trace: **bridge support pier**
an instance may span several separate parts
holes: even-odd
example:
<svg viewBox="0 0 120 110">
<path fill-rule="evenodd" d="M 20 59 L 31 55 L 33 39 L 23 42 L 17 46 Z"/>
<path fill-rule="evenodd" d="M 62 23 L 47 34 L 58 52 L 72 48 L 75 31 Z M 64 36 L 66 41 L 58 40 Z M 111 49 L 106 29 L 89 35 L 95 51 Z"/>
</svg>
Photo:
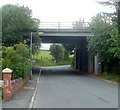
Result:
<svg viewBox="0 0 120 110">
<path fill-rule="evenodd" d="M 88 73 L 94 73 L 94 56 L 89 53 L 88 54 Z"/>
<path fill-rule="evenodd" d="M 93 58 L 95 59 L 94 62 L 95 63 L 94 68 L 94 73 L 97 74 L 101 73 L 101 63 L 99 61 L 99 55 L 98 54 Z"/>
<path fill-rule="evenodd" d="M 87 45 L 86 38 L 85 38 L 81 40 L 77 43 L 76 44 L 76 69 L 80 70 L 82 72 L 88 72 L 88 58 Z"/>
<path fill-rule="evenodd" d="M 99 59 L 98 55 L 96 56 L 92 56 L 87 50 L 87 45 L 86 38 L 83 39 L 76 43 L 76 69 L 82 72 L 87 73 L 92 73 L 99 74 L 101 71 L 101 63 L 97 60 Z"/>
</svg>

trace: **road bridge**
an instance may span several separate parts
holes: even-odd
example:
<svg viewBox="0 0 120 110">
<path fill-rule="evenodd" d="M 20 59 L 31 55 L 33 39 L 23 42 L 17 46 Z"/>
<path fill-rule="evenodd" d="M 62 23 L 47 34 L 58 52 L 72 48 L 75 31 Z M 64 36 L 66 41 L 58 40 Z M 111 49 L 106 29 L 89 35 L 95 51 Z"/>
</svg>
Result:
<svg viewBox="0 0 120 110">
<path fill-rule="evenodd" d="M 90 30 L 84 30 L 86 29 L 81 30 L 67 29 L 40 29 L 40 32 L 43 33 L 39 36 L 42 38 L 42 42 L 45 43 L 77 43 L 75 42 L 79 43 L 79 40 L 85 39 L 86 37 L 90 37 L 94 36 L 91 32 Z"/>
<path fill-rule="evenodd" d="M 87 37 L 93 37 L 94 35 L 90 30 L 85 27 L 86 28 L 80 29 L 76 29 L 72 26 L 74 25 L 69 25 L 69 26 L 67 25 L 66 27 L 62 24 L 62 28 L 60 23 L 58 23 L 53 25 L 48 23 L 48 24 L 45 25 L 47 26 L 41 25 L 40 28 L 40 38 L 41 38 L 43 43 L 71 43 L 75 44 L 76 60 L 76 69 L 77 69 L 82 72 L 96 73 L 96 74 L 100 72 L 100 64 L 98 62 L 98 58 L 96 56 L 92 56 L 87 50 Z"/>
</svg>

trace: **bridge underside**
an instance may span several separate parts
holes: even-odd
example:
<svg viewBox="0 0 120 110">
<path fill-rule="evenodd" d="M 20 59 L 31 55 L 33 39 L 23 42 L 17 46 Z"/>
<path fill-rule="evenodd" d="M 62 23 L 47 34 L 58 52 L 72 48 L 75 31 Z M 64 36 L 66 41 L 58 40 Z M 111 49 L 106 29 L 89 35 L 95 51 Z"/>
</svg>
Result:
<svg viewBox="0 0 120 110">
<path fill-rule="evenodd" d="M 40 39 L 41 38 L 43 43 L 70 43 L 75 44 L 76 52 L 76 69 L 80 70 L 82 72 L 87 72 L 91 73 L 95 72 L 96 68 L 96 64 L 94 60 L 95 59 L 94 56 L 90 55 L 90 54 L 87 50 L 87 37 L 94 36 L 89 32 L 77 32 L 79 31 L 75 32 L 61 31 L 55 30 L 57 31 L 48 31 L 44 30 L 46 31 L 40 31 L 43 33 L 40 35 Z"/>
<path fill-rule="evenodd" d="M 43 43 L 79 43 L 79 42 L 84 40 L 85 38 L 86 37 L 82 37 L 78 39 L 78 37 L 74 36 L 75 37 L 72 36 L 68 36 L 70 37 L 66 36 L 60 36 L 62 37 L 54 36 L 55 37 L 51 36 L 47 37 L 48 36 L 44 37 L 46 36 L 41 36 L 42 42 Z"/>
<path fill-rule="evenodd" d="M 45 43 L 74 43 L 78 42 L 79 44 L 79 41 L 89 36 L 93 36 L 93 34 L 88 30 L 84 30 L 78 31 L 80 30 L 75 30 L 71 29 L 73 30 L 69 29 L 58 29 L 60 30 L 56 29 L 42 29 L 40 30 L 42 34 L 39 36 L 42 38 L 42 42 Z"/>
</svg>

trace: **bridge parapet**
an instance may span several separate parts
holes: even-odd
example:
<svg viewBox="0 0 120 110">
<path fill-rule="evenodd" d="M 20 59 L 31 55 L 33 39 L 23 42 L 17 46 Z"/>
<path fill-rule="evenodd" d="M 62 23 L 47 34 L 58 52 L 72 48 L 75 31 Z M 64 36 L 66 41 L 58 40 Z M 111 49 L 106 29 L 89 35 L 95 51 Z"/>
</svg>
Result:
<svg viewBox="0 0 120 110">
<path fill-rule="evenodd" d="M 39 28 L 42 29 L 75 29 L 75 27 L 74 27 L 76 23 L 77 22 L 41 22 Z M 86 27 L 90 26 L 89 25 L 89 22 L 84 22 L 80 24 L 82 25 L 80 26 Z M 81 28 L 82 28 L 83 27 L 81 27 Z"/>
</svg>

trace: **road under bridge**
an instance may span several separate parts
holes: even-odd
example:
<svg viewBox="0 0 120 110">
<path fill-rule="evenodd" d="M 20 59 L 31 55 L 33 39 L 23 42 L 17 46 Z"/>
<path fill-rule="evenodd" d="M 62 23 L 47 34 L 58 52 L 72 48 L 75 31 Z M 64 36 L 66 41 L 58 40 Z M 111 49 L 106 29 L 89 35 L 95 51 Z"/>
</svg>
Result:
<svg viewBox="0 0 120 110">
<path fill-rule="evenodd" d="M 40 28 L 40 38 L 42 39 L 42 43 L 71 43 L 75 44 L 76 60 L 76 69 L 77 69 L 82 72 L 93 73 L 97 74 L 101 72 L 101 65 L 98 61 L 98 57 L 96 56 L 92 56 L 87 50 L 87 37 L 93 37 L 94 35 L 90 30 L 86 29 L 79 29 L 81 30 L 70 28 L 71 27 L 67 28 L 60 28 L 60 23 L 57 27 L 59 28 L 55 28 L 51 27 L 53 28 L 44 27 Z"/>
</svg>

